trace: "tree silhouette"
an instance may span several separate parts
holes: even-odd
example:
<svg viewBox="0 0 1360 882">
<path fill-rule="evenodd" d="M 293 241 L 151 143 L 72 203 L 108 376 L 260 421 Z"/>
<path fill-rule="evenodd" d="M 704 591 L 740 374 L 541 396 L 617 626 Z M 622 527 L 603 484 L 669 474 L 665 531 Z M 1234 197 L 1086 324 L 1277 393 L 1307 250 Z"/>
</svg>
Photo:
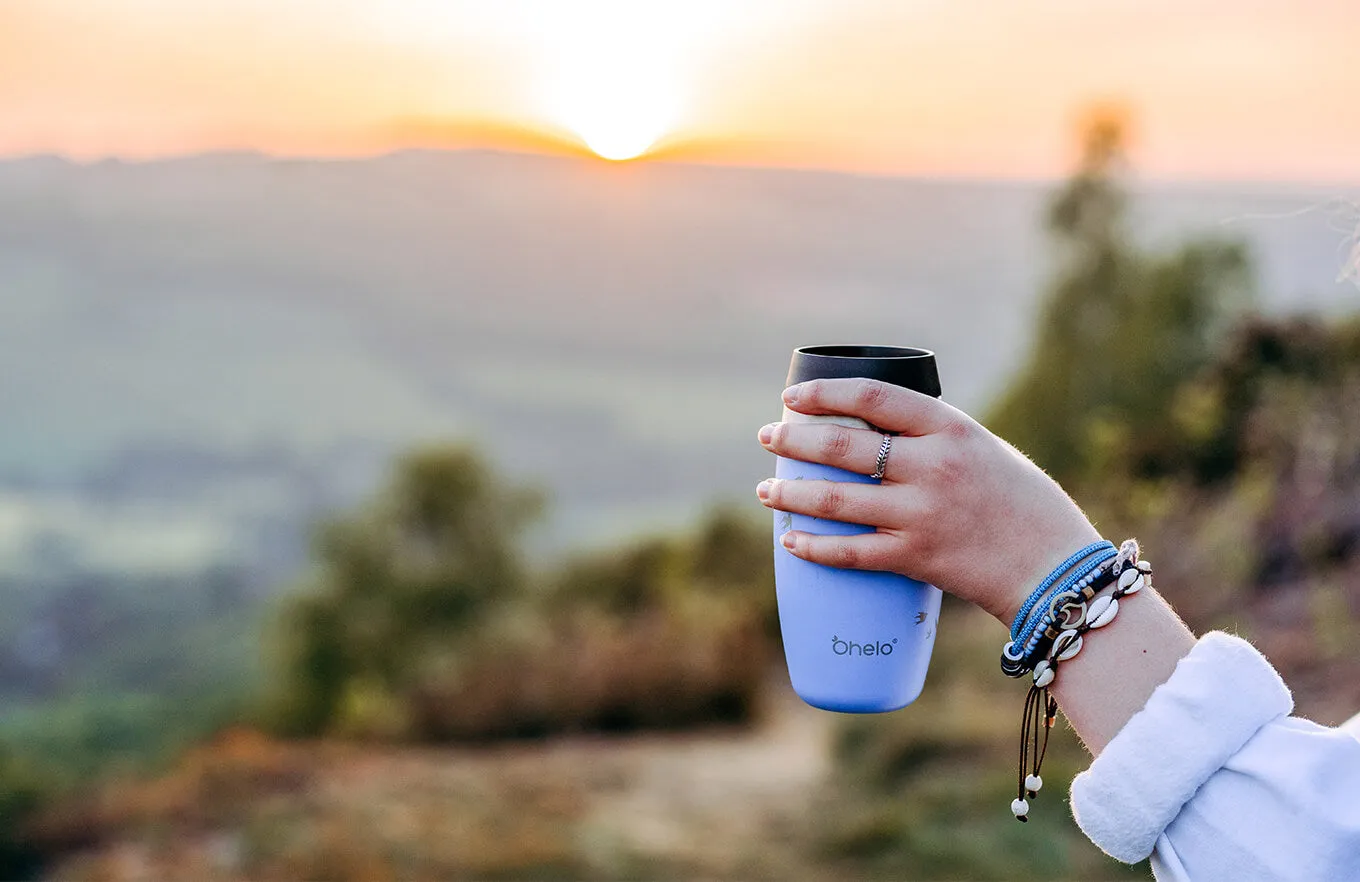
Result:
<svg viewBox="0 0 1360 882">
<path fill-rule="evenodd" d="M 1168 440 L 1174 436 L 1172 401 L 1178 385 L 1208 363 L 1232 313 L 1249 300 L 1251 276 L 1244 246 L 1208 239 L 1193 240 L 1168 253 L 1145 252 L 1132 241 L 1128 228 L 1128 197 L 1124 186 L 1126 125 L 1118 113 L 1100 112 L 1086 124 L 1080 167 L 1050 203 L 1046 224 L 1054 246 L 1056 272 L 1041 309 L 1035 342 L 1027 361 L 990 415 L 989 424 L 1061 480 L 1082 479 L 1118 455 L 1135 471 L 1152 475 L 1164 467 Z"/>
<path fill-rule="evenodd" d="M 311 733 L 331 726 L 356 688 L 376 689 L 389 696 L 404 691 L 426 652 L 454 644 L 495 605 L 518 597 L 526 587 L 526 575 L 517 546 L 521 531 L 540 512 L 542 499 L 537 492 L 504 484 L 469 447 L 440 447 L 415 452 L 398 463 L 392 483 L 372 503 L 352 515 L 328 522 L 318 532 L 314 548 L 320 572 L 312 589 L 292 599 L 283 612 L 282 653 L 286 681 L 281 715 L 287 728 Z"/>
</svg>

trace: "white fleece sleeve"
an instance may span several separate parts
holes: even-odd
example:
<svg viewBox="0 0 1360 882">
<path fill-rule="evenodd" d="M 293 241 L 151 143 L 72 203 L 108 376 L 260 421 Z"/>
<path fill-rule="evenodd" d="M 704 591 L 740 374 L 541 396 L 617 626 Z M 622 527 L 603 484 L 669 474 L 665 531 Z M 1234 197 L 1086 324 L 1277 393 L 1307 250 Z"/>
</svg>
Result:
<svg viewBox="0 0 1360 882">
<path fill-rule="evenodd" d="M 1135 862 L 1150 856 L 1158 880 L 1265 882 L 1280 880 L 1360 880 L 1360 738 L 1289 716 L 1293 700 L 1277 673 L 1255 649 L 1239 638 L 1217 632 L 1205 635 L 1091 765 L 1072 782 L 1071 803 L 1078 824 L 1094 843 L 1120 861 Z"/>
</svg>

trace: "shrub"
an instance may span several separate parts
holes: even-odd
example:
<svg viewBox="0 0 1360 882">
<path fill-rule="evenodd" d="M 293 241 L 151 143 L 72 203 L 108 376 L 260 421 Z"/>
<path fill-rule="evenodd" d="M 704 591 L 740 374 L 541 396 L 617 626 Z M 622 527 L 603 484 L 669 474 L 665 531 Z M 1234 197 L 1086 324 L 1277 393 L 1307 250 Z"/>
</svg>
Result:
<svg viewBox="0 0 1360 882">
<path fill-rule="evenodd" d="M 313 586 L 285 602 L 278 621 L 283 688 L 271 713 L 278 729 L 296 734 L 325 733 L 380 739 L 461 740 L 532 736 L 568 731 L 662 728 L 751 719 L 764 675 L 775 619 L 769 528 L 730 510 L 717 511 L 691 536 L 640 539 L 621 549 L 578 556 L 552 568 L 533 590 L 519 550 L 518 533 L 537 511 L 537 493 L 505 484 L 467 447 L 420 451 L 400 463 L 388 488 L 356 512 L 322 526 L 315 546 L 319 573 Z"/>
</svg>

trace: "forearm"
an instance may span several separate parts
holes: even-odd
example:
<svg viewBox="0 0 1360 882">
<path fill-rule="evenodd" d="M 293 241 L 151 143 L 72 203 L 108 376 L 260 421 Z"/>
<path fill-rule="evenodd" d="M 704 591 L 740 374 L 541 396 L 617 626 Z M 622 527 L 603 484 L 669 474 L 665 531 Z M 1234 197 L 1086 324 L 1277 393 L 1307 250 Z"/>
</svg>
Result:
<svg viewBox="0 0 1360 882">
<path fill-rule="evenodd" d="M 1170 678 L 1177 664 L 1194 647 L 1195 637 L 1161 596 L 1150 588 L 1121 601 L 1117 619 L 1103 630 L 1089 634 L 1079 655 L 1064 664 L 1050 689 L 1064 714 L 1092 754 L 1098 755 L 1133 715 L 1143 708 L 1156 688 Z"/>
<path fill-rule="evenodd" d="M 1170 677 L 1176 665 L 1192 648 L 1196 638 L 1165 600 L 1150 587 L 1119 602 L 1119 615 L 1113 624 L 1088 635 L 1079 654 L 1063 664 L 1050 689 L 1066 717 L 1093 755 L 1097 755 L 1130 717 L 1144 706 L 1154 690 Z M 1028 527 L 1025 546 L 1044 548 L 1046 553 L 1028 558 L 1028 568 L 1005 567 L 1001 570 L 1020 573 L 1020 580 L 995 595 L 1001 599 L 989 611 L 1009 630 L 1029 592 L 1068 554 L 1102 537 L 1071 500 L 1055 497 L 1052 506 L 1053 516 L 1043 524 Z M 1038 470 L 1021 473 L 1033 479 Z"/>
</svg>

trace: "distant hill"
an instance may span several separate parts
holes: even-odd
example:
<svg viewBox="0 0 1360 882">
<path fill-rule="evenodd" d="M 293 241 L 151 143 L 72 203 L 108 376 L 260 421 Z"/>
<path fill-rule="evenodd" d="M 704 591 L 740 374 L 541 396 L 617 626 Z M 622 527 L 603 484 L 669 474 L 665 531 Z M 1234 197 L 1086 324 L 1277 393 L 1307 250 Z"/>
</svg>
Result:
<svg viewBox="0 0 1360 882">
<path fill-rule="evenodd" d="M 581 160 L 483 152 L 412 152 L 359 161 L 277 160 L 246 154 L 209 155 L 162 162 L 78 165 L 45 156 L 0 164 L 0 570 L 167 567 L 252 559 L 270 575 L 296 565 L 304 522 L 370 487 L 389 455 L 423 439 L 470 436 L 510 473 L 551 487 L 557 500 L 543 544 L 594 541 L 685 516 L 715 497 L 745 500 L 770 465 L 753 440 L 756 427 L 774 416 L 790 348 L 810 342 L 877 341 L 937 348 L 947 398 L 980 410 L 1024 352 L 1046 255 L 1040 220 L 1046 184 L 914 180 L 662 164 L 609 165 Z M 1340 193 L 1284 187 L 1156 187 L 1141 191 L 1141 233 L 1155 239 L 1195 230 L 1250 239 L 1258 259 L 1266 308 L 1340 310 L 1355 306 L 1355 289 L 1336 283 L 1343 239 L 1326 204 Z"/>
</svg>

